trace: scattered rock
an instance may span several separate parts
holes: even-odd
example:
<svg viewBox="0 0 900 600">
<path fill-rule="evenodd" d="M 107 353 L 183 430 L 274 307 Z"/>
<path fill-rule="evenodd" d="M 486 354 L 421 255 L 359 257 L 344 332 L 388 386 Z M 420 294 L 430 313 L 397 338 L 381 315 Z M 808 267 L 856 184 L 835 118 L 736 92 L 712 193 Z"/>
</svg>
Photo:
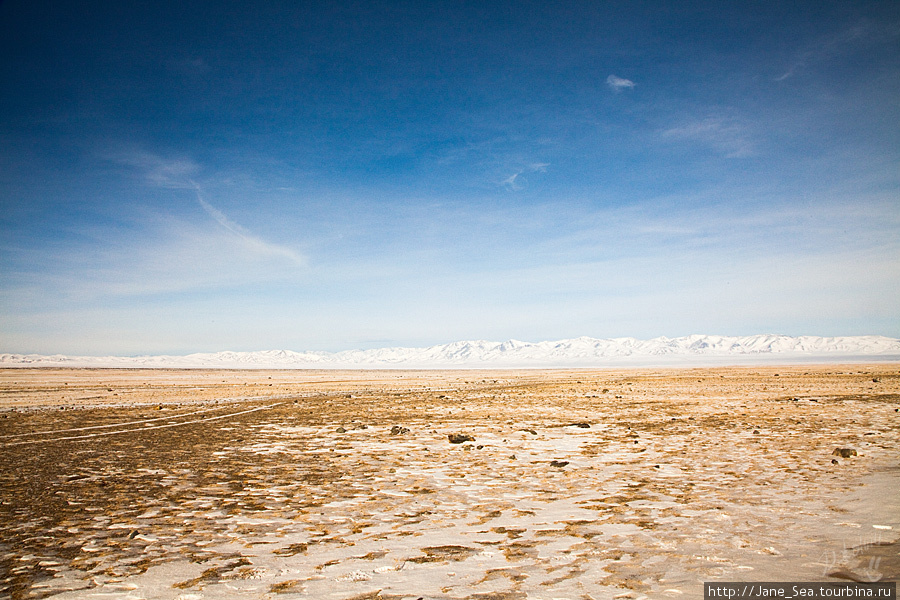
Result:
<svg viewBox="0 0 900 600">
<path fill-rule="evenodd" d="M 336 430 L 337 433 L 345 433 L 347 430 L 343 427 L 338 427 Z"/>
<path fill-rule="evenodd" d="M 475 441 L 475 437 L 465 434 L 448 434 L 448 438 L 450 443 L 455 444 L 460 444 L 469 441 Z"/>
<path fill-rule="evenodd" d="M 831 462 L 833 464 L 839 464 L 839 461 L 836 459 L 832 459 Z"/>
<path fill-rule="evenodd" d="M 589 423 L 583 422 L 578 422 L 574 423 L 571 423 L 569 426 L 581 428 L 589 428 L 591 427 Z"/>
<path fill-rule="evenodd" d="M 552 460 L 550 463 L 551 466 L 560 468 L 564 467 L 569 464 L 569 461 L 557 460 Z"/>
<path fill-rule="evenodd" d="M 392 435 L 402 435 L 410 432 L 408 428 L 395 425 L 391 428 L 390 433 Z"/>
<path fill-rule="evenodd" d="M 836 448 L 831 455 L 838 456 L 842 458 L 848 458 L 853 456 L 857 456 L 857 452 L 855 449 L 847 448 Z"/>
<path fill-rule="evenodd" d="M 529 433 L 533 435 L 537 435 L 537 432 L 533 429 L 524 428 L 519 430 L 520 431 L 521 431 Z"/>
</svg>

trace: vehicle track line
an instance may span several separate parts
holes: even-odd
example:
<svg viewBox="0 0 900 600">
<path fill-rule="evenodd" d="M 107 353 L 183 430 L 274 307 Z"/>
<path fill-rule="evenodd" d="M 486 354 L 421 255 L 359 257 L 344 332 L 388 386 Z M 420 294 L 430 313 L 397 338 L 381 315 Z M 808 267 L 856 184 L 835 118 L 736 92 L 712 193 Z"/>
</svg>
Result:
<svg viewBox="0 0 900 600">
<path fill-rule="evenodd" d="M 159 429 L 176 427 L 186 425 L 218 420 L 258 411 L 273 408 L 284 403 L 279 402 L 270 405 L 208 418 L 142 428 L 89 434 L 78 436 L 73 436 L 58 438 L 20 441 L 6 444 L 0 447 L 7 448 L 15 446 L 63 441 L 87 439 L 106 436 L 130 433 L 136 433 Z"/>
<path fill-rule="evenodd" d="M 170 420 L 192 415 L 221 410 L 226 407 L 218 407 L 196 411 L 170 416 L 134 421 L 102 425 L 38 432 L 12 434 L 0 436 L 0 439 L 55 434 L 78 431 L 107 428 L 153 422 L 163 420 Z"/>
</svg>

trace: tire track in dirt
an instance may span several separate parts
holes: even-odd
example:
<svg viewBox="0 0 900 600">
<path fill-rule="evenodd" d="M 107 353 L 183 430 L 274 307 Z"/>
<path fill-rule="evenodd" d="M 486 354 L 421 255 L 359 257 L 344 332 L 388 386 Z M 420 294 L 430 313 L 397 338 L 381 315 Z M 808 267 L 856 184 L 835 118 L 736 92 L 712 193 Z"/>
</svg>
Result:
<svg viewBox="0 0 900 600">
<path fill-rule="evenodd" d="M 21 441 L 4 444 L 0 448 L 6 448 L 23 445 L 35 444 L 87 439 L 115 435 L 148 431 L 182 426 L 224 419 L 258 411 L 270 409 L 283 403 L 275 403 L 273 404 L 228 414 L 206 418 L 141 428 L 135 429 L 129 429 L 57 438 Z M 128 425 L 141 422 L 140 421 L 121 424 Z M 118 425 L 110 425 L 108 426 L 97 426 L 100 427 L 110 427 Z"/>
<path fill-rule="evenodd" d="M 56 434 L 97 429 L 104 429 L 114 427 L 118 427 L 160 421 L 168 421 L 192 415 L 218 411 L 225 407 L 216 407 L 213 408 L 189 412 L 171 416 L 167 416 L 148 419 L 137 420 L 119 423 L 81 427 L 75 428 L 59 429 L 47 431 L 22 433 L 16 434 L 0 435 L 0 439 L 19 438 L 24 437 Z"/>
</svg>

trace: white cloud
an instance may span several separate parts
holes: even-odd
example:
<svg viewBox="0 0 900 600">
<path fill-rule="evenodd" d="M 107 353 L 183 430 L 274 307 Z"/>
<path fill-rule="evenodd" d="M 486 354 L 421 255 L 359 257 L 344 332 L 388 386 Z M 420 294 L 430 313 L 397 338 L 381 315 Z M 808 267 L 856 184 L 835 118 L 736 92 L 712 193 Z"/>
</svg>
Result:
<svg viewBox="0 0 900 600">
<path fill-rule="evenodd" d="M 223 213 L 208 203 L 202 196 L 202 191 L 198 185 L 195 189 L 198 201 L 203 209 L 220 225 L 240 238 L 249 250 L 261 254 L 286 258 L 300 266 L 307 266 L 307 259 L 295 251 L 287 247 L 262 240 L 248 232 L 242 227 L 232 221 Z"/>
<path fill-rule="evenodd" d="M 821 62 L 849 51 L 853 46 L 861 43 L 874 44 L 882 43 L 895 44 L 899 31 L 896 23 L 881 24 L 863 20 L 851 27 L 835 34 L 819 38 L 809 45 L 802 51 L 796 54 L 792 62 L 785 72 L 773 79 L 777 81 L 783 81 L 793 77 L 796 73 Z"/>
<path fill-rule="evenodd" d="M 522 189 L 522 186 L 516 183 L 516 181 L 521 174 L 522 170 L 511 175 L 502 181 L 501 185 L 506 188 L 513 191 L 518 191 Z"/>
<path fill-rule="evenodd" d="M 501 181 L 500 185 L 511 191 L 519 191 L 525 188 L 525 184 L 521 176 L 527 172 L 540 173 L 546 173 L 550 163 L 532 163 L 525 167 L 520 169 Z"/>
<path fill-rule="evenodd" d="M 723 154 L 729 158 L 738 158 L 750 156 L 755 153 L 753 144 L 749 139 L 744 126 L 734 120 L 721 117 L 709 117 L 698 121 L 689 122 L 662 132 L 662 137 L 671 139 L 692 141 L 704 144 Z"/>
<path fill-rule="evenodd" d="M 307 266 L 307 259 L 291 248 L 263 240 L 230 219 L 222 212 L 204 199 L 202 187 L 190 177 L 200 170 L 197 164 L 186 158 L 175 158 L 167 159 L 151 153 L 134 151 L 110 156 L 116 162 L 136 168 L 142 171 L 148 182 L 155 186 L 176 189 L 190 189 L 194 191 L 198 202 L 205 212 L 221 226 L 239 239 L 246 250 L 260 255 L 287 259 L 299 266 Z"/>
<path fill-rule="evenodd" d="M 618 92 L 624 89 L 629 89 L 634 88 L 636 84 L 631 80 L 619 77 L 613 74 L 612 74 L 607 77 L 606 82 L 614 91 Z"/>
<path fill-rule="evenodd" d="M 179 189 L 193 187 L 190 182 L 190 177 L 199 170 L 199 166 L 188 158 L 178 158 L 166 159 L 150 153 L 135 151 L 107 155 L 109 160 L 138 169 L 150 184 L 160 187 Z"/>
</svg>

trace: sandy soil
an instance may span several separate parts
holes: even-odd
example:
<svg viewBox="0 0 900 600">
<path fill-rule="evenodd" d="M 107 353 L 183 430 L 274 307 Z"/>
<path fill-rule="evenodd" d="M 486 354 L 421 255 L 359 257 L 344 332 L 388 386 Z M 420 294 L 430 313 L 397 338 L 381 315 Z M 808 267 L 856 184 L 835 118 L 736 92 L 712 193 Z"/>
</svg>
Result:
<svg viewBox="0 0 900 600">
<path fill-rule="evenodd" d="M 878 365 L 604 371 L 225 371 L 0 369 L 0 595 L 13 598 L 165 598 L 504 599 L 699 598 L 703 581 L 805 581 L 897 579 L 900 575 L 900 365 Z M 450 434 L 471 435 L 473 441 L 450 443 Z"/>
</svg>

